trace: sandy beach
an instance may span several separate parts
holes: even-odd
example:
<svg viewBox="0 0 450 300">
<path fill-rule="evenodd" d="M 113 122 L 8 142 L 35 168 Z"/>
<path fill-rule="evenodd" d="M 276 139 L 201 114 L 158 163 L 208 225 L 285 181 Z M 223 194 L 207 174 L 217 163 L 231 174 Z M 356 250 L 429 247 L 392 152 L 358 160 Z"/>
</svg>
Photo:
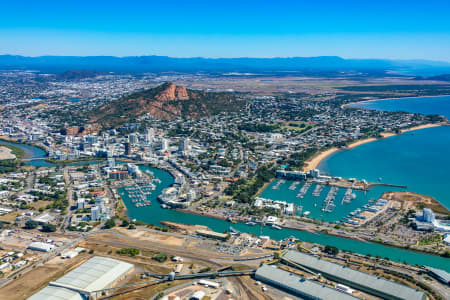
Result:
<svg viewBox="0 0 450 300">
<path fill-rule="evenodd" d="M 308 171 L 311 169 L 316 169 L 320 162 L 324 159 L 337 151 L 342 150 L 346 150 L 351 149 L 366 143 L 372 142 L 378 140 L 375 138 L 369 138 L 356 141 L 348 145 L 348 147 L 344 149 L 340 149 L 335 147 L 319 153 L 310 160 L 306 162 L 304 168 L 303 166 L 303 171 Z M 437 127 L 445 125 L 447 123 L 437 123 L 435 124 L 426 124 L 413 127 L 401 130 L 399 134 L 391 132 L 382 133 L 382 138 L 386 138 L 398 135 L 407 132 L 423 129 Z"/>
<path fill-rule="evenodd" d="M 306 162 L 305 161 L 305 166 L 303 167 L 303 171 L 308 171 L 311 169 L 316 169 L 320 162 L 328 156 L 335 152 L 339 150 L 338 148 L 334 147 L 322 152 L 321 152 L 316 155 L 310 160 Z"/>
<path fill-rule="evenodd" d="M 13 153 L 12 155 L 12 150 L 6 147 L 0 146 L 0 160 L 15 159 L 16 157 Z"/>
</svg>

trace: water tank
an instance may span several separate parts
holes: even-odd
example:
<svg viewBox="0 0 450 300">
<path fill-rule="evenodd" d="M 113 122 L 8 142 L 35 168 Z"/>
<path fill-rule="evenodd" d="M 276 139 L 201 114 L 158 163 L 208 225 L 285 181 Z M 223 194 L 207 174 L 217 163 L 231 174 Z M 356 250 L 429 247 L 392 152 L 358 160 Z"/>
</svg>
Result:
<svg viewBox="0 0 450 300">
<path fill-rule="evenodd" d="M 173 281 L 175 278 L 175 272 L 170 272 L 168 275 L 168 279 L 169 281 Z"/>
</svg>

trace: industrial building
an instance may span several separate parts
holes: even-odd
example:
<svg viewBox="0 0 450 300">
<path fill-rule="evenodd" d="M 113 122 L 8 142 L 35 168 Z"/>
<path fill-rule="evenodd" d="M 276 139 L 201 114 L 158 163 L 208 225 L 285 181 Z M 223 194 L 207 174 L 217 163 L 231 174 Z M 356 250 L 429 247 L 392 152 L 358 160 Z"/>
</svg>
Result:
<svg viewBox="0 0 450 300">
<path fill-rule="evenodd" d="M 290 292 L 305 299 L 328 299 L 351 300 L 360 299 L 348 294 L 329 287 L 320 283 L 313 281 L 292 273 L 285 271 L 273 266 L 264 265 L 257 270 L 254 277 L 258 280 Z"/>
<path fill-rule="evenodd" d="M 441 282 L 445 284 L 450 285 L 450 273 L 447 272 L 443 270 L 427 266 L 425 267 L 427 270 L 429 275 L 430 275 L 435 278 Z"/>
<path fill-rule="evenodd" d="M 199 235 L 202 236 L 209 238 L 221 240 L 225 241 L 226 240 L 230 237 L 229 236 L 228 234 L 220 233 L 208 230 L 200 230 L 200 229 L 195 232 Z"/>
<path fill-rule="evenodd" d="M 46 243 L 38 242 L 33 242 L 29 244 L 28 249 L 33 250 L 45 252 L 48 252 L 54 249 L 55 247 L 54 245 Z"/>
<path fill-rule="evenodd" d="M 425 300 L 427 297 L 425 293 L 419 290 L 415 289 L 366 273 L 355 270 L 311 255 L 292 250 L 288 250 L 282 257 L 282 261 L 288 264 L 296 264 L 301 266 L 314 272 L 320 273 L 321 275 L 330 280 L 347 285 L 358 290 L 386 299 L 398 300 L 402 299 L 415 300 Z"/>
<path fill-rule="evenodd" d="M 112 286 L 122 279 L 134 269 L 134 265 L 110 258 L 97 256 L 90 259 L 54 282 L 50 282 L 49 285 L 32 296 L 27 299 L 30 300 L 83 300 L 87 298 L 95 298 L 95 292 Z"/>
</svg>

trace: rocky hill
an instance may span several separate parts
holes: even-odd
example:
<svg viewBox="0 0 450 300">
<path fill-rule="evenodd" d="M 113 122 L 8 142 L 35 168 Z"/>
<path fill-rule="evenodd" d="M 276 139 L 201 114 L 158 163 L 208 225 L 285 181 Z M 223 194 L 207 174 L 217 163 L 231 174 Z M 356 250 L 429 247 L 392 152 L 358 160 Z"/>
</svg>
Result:
<svg viewBox="0 0 450 300">
<path fill-rule="evenodd" d="M 186 89 L 185 87 L 175 85 L 174 83 L 168 82 L 154 88 L 128 95 L 101 107 L 91 113 L 91 122 L 100 124 L 104 127 L 114 127 L 121 124 L 132 121 L 138 117 L 147 113 L 158 119 L 171 120 L 179 117 L 195 119 L 211 115 L 217 114 L 223 111 L 238 111 L 243 108 L 244 102 L 233 94 L 220 92 L 209 92 Z"/>
<path fill-rule="evenodd" d="M 70 70 L 63 73 L 58 74 L 56 75 L 56 79 L 61 80 L 78 80 L 93 77 L 104 75 L 106 75 L 109 73 L 99 71 L 91 70 Z"/>
</svg>

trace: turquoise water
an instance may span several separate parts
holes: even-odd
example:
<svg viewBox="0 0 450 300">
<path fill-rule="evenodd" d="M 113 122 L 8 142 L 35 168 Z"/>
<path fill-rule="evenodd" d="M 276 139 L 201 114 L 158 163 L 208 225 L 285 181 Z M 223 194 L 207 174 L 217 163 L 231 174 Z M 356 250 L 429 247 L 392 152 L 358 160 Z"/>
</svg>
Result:
<svg viewBox="0 0 450 300">
<path fill-rule="evenodd" d="M 54 167 L 59 165 L 46 161 L 41 158 L 46 158 L 46 152 L 43 150 L 41 148 L 25 144 L 14 143 L 0 140 L 0 144 L 6 145 L 10 145 L 18 147 L 24 150 L 26 159 L 33 159 L 25 162 L 25 164 L 37 167 Z M 97 161 L 82 161 L 74 162 L 67 165 L 71 166 L 79 166 L 87 164 L 97 164 L 104 163 L 104 160 Z"/>
<path fill-rule="evenodd" d="M 399 249 L 372 243 L 364 242 L 317 233 L 312 233 L 289 229 L 277 230 L 271 229 L 267 227 L 252 226 L 248 226 L 242 223 L 232 224 L 233 227 L 243 232 L 253 233 L 257 235 L 267 235 L 274 239 L 279 240 L 291 236 L 293 236 L 301 240 L 326 245 L 332 245 L 337 247 L 342 250 L 346 250 L 364 254 L 379 255 L 383 257 L 388 257 L 392 260 L 399 261 L 405 261 L 410 264 L 428 265 L 443 269 L 450 272 L 450 266 L 448 259 L 436 256 Z M 213 230 L 220 232 L 227 231 L 231 224 L 222 220 L 197 215 L 193 215 L 166 209 L 162 209 L 156 199 L 157 195 L 166 187 L 170 186 L 173 182 L 172 176 L 168 173 L 161 170 L 148 167 L 143 167 L 144 169 L 148 168 L 162 181 L 161 184 L 157 184 L 156 190 L 147 198 L 152 201 L 152 206 L 136 208 L 127 196 L 125 191 L 119 189 L 126 194 L 122 197 L 127 208 L 130 219 L 135 219 L 157 225 L 162 221 L 171 221 L 189 224 L 199 224 L 207 226 Z M 41 154 L 45 156 L 45 152 L 39 148 L 26 145 L 14 144 L 29 152 L 30 157 L 38 158 Z"/>
<path fill-rule="evenodd" d="M 280 240 L 292 236 L 304 241 L 328 245 L 333 245 L 342 250 L 346 250 L 364 254 L 379 255 L 383 257 L 388 257 L 392 260 L 399 261 L 405 261 L 411 264 L 427 265 L 436 267 L 450 271 L 450 266 L 447 259 L 437 256 L 430 255 L 394 248 L 372 243 L 364 242 L 317 233 L 312 233 L 289 229 L 275 230 L 268 227 L 253 226 L 249 226 L 243 223 L 231 224 L 223 220 L 197 215 L 193 215 L 167 209 L 162 209 L 156 199 L 159 192 L 173 183 L 173 178 L 165 171 L 148 167 L 140 167 L 144 170 L 150 170 L 162 181 L 161 184 L 157 184 L 156 190 L 147 198 L 152 201 L 152 206 L 149 206 L 136 208 L 128 197 L 125 189 L 119 189 L 120 194 L 124 193 L 122 198 L 128 210 L 128 214 L 131 219 L 135 219 L 157 225 L 161 221 L 170 221 L 188 224 L 199 224 L 207 226 L 213 230 L 219 232 L 229 231 L 230 224 L 239 231 L 251 233 L 258 235 L 267 235 L 276 240 Z"/>
<path fill-rule="evenodd" d="M 335 152 L 320 163 L 318 167 L 322 172 L 345 177 L 354 177 L 371 181 L 377 181 L 380 176 L 383 183 L 406 185 L 408 190 L 419 193 L 432 196 L 446 207 L 450 209 L 450 171 L 450 156 L 447 151 L 450 147 L 450 127 L 445 126 L 419 130 L 361 145 L 352 149 Z"/>
<path fill-rule="evenodd" d="M 359 146 L 350 150 L 336 152 L 320 163 L 318 167 L 321 171 L 337 176 L 363 178 L 370 181 L 376 181 L 380 176 L 385 183 L 406 185 L 408 190 L 432 196 L 450 210 L 450 174 L 448 170 L 450 166 L 450 156 L 448 152 L 450 145 L 450 127 L 445 127 L 431 128 L 414 131 Z M 450 119 L 450 96 L 407 98 L 376 101 L 354 104 L 350 106 L 360 108 L 393 111 L 402 111 L 426 114 L 440 114 Z"/>
<path fill-rule="evenodd" d="M 415 113 L 419 113 L 427 115 L 432 114 L 436 114 L 443 115 L 449 119 L 450 119 L 450 96 L 440 96 L 436 97 L 429 97 L 407 98 L 373 101 L 361 103 L 357 103 L 349 105 L 348 107 L 362 108 L 369 109 L 377 110 L 394 111 L 401 111 Z"/>
<path fill-rule="evenodd" d="M 25 152 L 25 158 L 30 159 L 46 157 L 46 152 L 43 150 L 37 147 L 25 144 L 21 144 L 9 142 L 8 141 L 0 140 L 0 144 L 6 145 L 15 146 L 24 150 Z"/>
<path fill-rule="evenodd" d="M 319 197 L 312 196 L 315 186 L 316 185 L 311 186 L 303 199 L 295 197 L 304 183 L 298 184 L 295 190 L 288 189 L 294 181 L 287 181 L 283 184 L 280 185 L 278 190 L 272 188 L 280 180 L 276 180 L 263 191 L 263 193 L 259 196 L 268 199 L 285 201 L 289 203 L 293 203 L 297 206 L 302 206 L 303 208 L 302 212 L 310 211 L 309 216 L 312 218 L 329 222 L 334 222 L 340 220 L 351 212 L 363 206 L 371 199 L 378 198 L 383 192 L 395 190 L 393 188 L 379 187 L 375 187 L 366 193 L 362 191 L 353 190 L 353 192 L 357 197 L 349 203 L 342 203 L 342 199 L 345 193 L 346 189 L 339 189 L 335 199 L 336 208 L 332 213 L 322 212 L 322 203 L 330 189 L 328 186 L 324 187 Z"/>
</svg>

